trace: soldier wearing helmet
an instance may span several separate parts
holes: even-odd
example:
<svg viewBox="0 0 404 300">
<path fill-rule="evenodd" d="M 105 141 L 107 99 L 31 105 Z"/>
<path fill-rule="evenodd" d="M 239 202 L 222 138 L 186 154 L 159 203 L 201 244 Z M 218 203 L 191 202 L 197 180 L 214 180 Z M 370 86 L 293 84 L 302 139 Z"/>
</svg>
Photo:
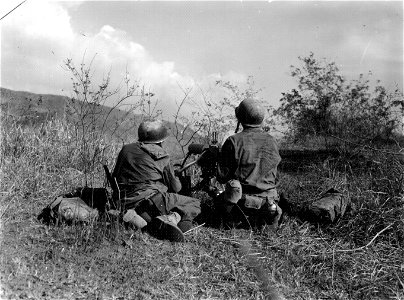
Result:
<svg viewBox="0 0 404 300">
<path fill-rule="evenodd" d="M 176 194 L 181 190 L 181 184 L 179 180 L 174 174 L 173 168 L 168 154 L 161 144 L 170 136 L 168 130 L 160 120 L 143 121 L 138 128 L 138 141 L 132 144 L 124 145 L 118 156 L 112 176 L 116 178 L 123 198 L 124 220 L 133 224 L 137 227 L 146 229 L 149 233 L 161 239 L 167 239 L 173 241 L 184 241 L 183 233 L 191 229 L 193 220 L 200 212 L 200 200 Z"/>
<path fill-rule="evenodd" d="M 257 101 L 252 99 L 246 99 L 234 110 L 238 123 L 236 133 L 225 140 L 219 156 L 218 181 L 225 184 L 225 191 L 217 200 L 225 222 L 228 226 L 236 226 L 240 224 L 258 227 L 266 224 L 276 226 L 282 212 L 278 204 L 279 200 L 277 189 L 278 180 L 277 167 L 281 160 L 275 139 L 267 132 L 262 129 L 265 111 Z M 240 123 L 244 129 L 237 133 Z"/>
</svg>

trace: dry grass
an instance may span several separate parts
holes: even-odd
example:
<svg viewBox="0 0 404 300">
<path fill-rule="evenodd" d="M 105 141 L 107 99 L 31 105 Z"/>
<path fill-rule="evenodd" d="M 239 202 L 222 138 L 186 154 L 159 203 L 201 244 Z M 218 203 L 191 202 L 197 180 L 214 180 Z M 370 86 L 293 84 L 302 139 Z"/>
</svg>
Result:
<svg viewBox="0 0 404 300">
<path fill-rule="evenodd" d="M 223 230 L 201 227 L 186 236 L 188 243 L 176 244 L 157 240 L 144 233 L 102 221 L 87 225 L 59 226 L 47 226 L 37 222 L 36 217 L 44 206 L 56 196 L 83 184 L 80 154 L 76 152 L 75 141 L 69 138 L 69 129 L 62 124 L 54 122 L 48 124 L 46 130 L 19 127 L 12 123 L 2 129 L 1 182 L 0 208 L 1 218 L 1 252 L 0 269 L 1 289 L 0 298 L 11 299 L 267 299 L 275 287 L 287 299 L 404 299 L 404 232 L 403 165 L 386 155 L 366 152 L 371 163 L 355 167 L 351 162 L 336 164 L 314 164 L 296 173 L 283 173 L 280 188 L 288 193 L 296 211 L 316 199 L 320 193 L 331 187 L 339 189 L 352 199 L 353 207 L 345 217 L 332 226 L 321 227 L 304 222 L 293 216 L 287 216 L 275 234 L 266 228 L 259 232 L 244 230 Z M 94 168 L 90 178 L 95 186 L 102 186 L 104 178 L 102 169 Z M 102 155 L 112 165 L 118 148 L 112 147 Z"/>
</svg>

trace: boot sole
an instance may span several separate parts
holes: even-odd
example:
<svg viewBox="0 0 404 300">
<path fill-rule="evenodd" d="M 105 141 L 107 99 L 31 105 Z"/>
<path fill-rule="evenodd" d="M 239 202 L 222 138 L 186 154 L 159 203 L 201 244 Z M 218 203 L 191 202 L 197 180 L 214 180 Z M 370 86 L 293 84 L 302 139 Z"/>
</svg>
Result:
<svg viewBox="0 0 404 300">
<path fill-rule="evenodd" d="M 183 242 L 185 241 L 185 237 L 182 231 L 176 226 L 165 222 L 158 217 L 153 219 L 152 220 L 147 226 L 147 232 L 154 237 L 158 239 L 164 240 L 168 240 L 172 242 Z"/>
</svg>

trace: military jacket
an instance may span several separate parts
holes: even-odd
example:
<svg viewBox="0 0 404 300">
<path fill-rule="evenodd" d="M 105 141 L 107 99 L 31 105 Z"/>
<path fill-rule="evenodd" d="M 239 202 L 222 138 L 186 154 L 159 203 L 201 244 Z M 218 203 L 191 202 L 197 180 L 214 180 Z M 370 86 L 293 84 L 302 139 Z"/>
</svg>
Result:
<svg viewBox="0 0 404 300">
<path fill-rule="evenodd" d="M 112 175 L 116 178 L 119 185 L 122 188 L 132 191 L 151 189 L 156 189 L 163 192 L 178 192 L 181 188 L 181 184 L 177 177 L 175 177 L 168 153 L 158 144 L 147 144 L 140 142 L 136 142 L 128 145 L 124 145 L 118 156 L 114 170 Z"/>
<path fill-rule="evenodd" d="M 281 160 L 278 147 L 274 138 L 268 133 L 259 128 L 247 128 L 241 132 L 229 137 L 224 143 L 219 156 L 218 180 L 223 183 L 233 179 L 239 180 L 242 186 L 243 193 L 254 194 L 261 193 L 276 188 L 278 181 L 277 167 Z"/>
</svg>

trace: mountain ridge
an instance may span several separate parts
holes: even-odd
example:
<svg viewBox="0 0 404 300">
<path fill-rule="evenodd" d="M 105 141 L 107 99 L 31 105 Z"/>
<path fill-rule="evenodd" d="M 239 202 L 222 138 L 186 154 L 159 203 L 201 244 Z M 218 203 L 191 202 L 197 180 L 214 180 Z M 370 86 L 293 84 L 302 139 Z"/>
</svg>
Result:
<svg viewBox="0 0 404 300">
<path fill-rule="evenodd" d="M 0 87 L 0 108 L 3 114 L 17 118 L 19 123 L 31 126 L 42 123 L 48 120 L 58 119 L 64 122 L 69 121 L 74 124 L 87 123 L 95 127 L 108 134 L 115 135 L 120 141 L 125 141 L 137 139 L 137 128 L 145 116 L 104 105 L 97 105 L 92 112 L 96 111 L 97 115 L 89 117 L 83 121 L 83 117 L 74 113 L 74 105 L 83 105 L 82 101 L 71 101 L 70 97 L 60 95 L 48 94 L 41 94 L 24 91 L 17 91 Z M 166 143 L 178 151 L 182 152 L 178 143 L 172 133 Z M 177 124 L 164 120 L 173 133 L 177 125 L 179 130 L 185 129 L 181 124 Z M 192 130 L 188 128 L 184 138 L 192 136 Z M 200 136 L 197 132 L 195 138 L 199 140 Z M 91 104 L 84 104 L 88 106 L 88 110 Z M 98 120 L 96 116 L 101 116 Z"/>
</svg>

